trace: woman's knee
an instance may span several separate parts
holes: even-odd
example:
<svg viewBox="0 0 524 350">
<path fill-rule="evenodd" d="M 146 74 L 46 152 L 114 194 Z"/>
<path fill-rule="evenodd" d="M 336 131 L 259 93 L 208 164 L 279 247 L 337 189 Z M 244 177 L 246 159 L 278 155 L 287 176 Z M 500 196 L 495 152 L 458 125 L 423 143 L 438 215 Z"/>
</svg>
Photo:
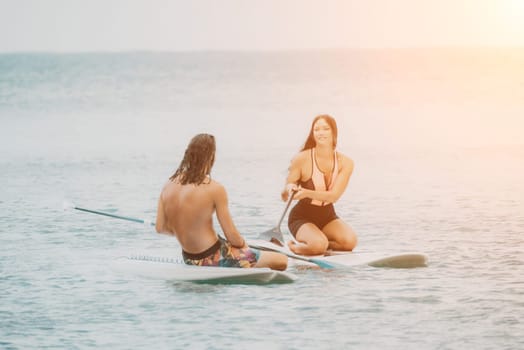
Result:
<svg viewBox="0 0 524 350">
<path fill-rule="evenodd" d="M 320 238 L 320 236 L 310 240 L 307 243 L 309 254 L 314 255 L 318 255 L 323 254 L 327 251 L 329 244 L 328 238 L 323 235 Z"/>
<path fill-rule="evenodd" d="M 342 250 L 351 251 L 355 248 L 358 242 L 357 236 L 353 233 L 347 235 L 341 240 L 340 245 L 342 246 Z"/>
<path fill-rule="evenodd" d="M 320 250 L 324 249 L 325 252 L 329 244 L 329 241 L 325 234 L 322 231 L 312 224 L 308 224 L 300 227 L 300 228 L 296 236 L 297 240 L 300 242 L 306 243 L 309 247 L 314 248 Z"/>
<path fill-rule="evenodd" d="M 351 227 L 340 219 L 338 219 L 329 224 L 324 227 L 324 232 L 331 242 L 333 242 L 332 249 L 339 250 L 349 251 L 353 250 L 356 246 L 358 241 L 355 233 Z"/>
</svg>

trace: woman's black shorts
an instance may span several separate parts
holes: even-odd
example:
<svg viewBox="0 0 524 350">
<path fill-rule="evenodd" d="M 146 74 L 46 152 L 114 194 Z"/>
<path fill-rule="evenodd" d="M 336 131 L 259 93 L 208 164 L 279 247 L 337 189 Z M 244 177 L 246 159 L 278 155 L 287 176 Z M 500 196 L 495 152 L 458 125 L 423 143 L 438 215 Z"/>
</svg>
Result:
<svg viewBox="0 0 524 350">
<path fill-rule="evenodd" d="M 321 230 L 331 221 L 338 219 L 338 217 L 335 211 L 333 204 L 329 204 L 325 206 L 319 206 L 310 204 L 308 201 L 301 200 L 297 204 L 291 211 L 288 218 L 288 228 L 295 238 L 300 227 L 304 224 L 309 223 L 313 223 Z"/>
</svg>

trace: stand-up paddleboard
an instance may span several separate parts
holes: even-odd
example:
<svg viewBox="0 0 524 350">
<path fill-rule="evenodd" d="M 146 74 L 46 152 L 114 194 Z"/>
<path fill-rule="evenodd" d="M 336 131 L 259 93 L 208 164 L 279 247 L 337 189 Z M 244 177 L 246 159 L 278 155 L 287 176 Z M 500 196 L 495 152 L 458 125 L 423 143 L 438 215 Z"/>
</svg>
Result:
<svg viewBox="0 0 524 350">
<path fill-rule="evenodd" d="M 359 252 L 331 252 L 326 255 L 313 257 L 317 261 L 324 261 L 339 266 L 344 266 L 349 267 L 361 265 L 367 265 L 375 267 L 406 268 L 427 267 L 428 258 L 425 254 L 415 252 L 397 253 Z M 247 240 L 250 247 L 266 250 L 280 252 L 291 257 L 294 255 L 287 247 L 282 247 L 270 242 L 262 240 Z M 302 260 L 290 259 L 289 261 L 291 265 L 298 266 L 302 265 L 307 266 L 315 266 L 316 264 Z"/>
<path fill-rule="evenodd" d="M 187 265 L 182 262 L 175 259 L 158 256 L 131 256 L 129 257 L 120 257 L 114 260 L 112 266 L 114 270 L 125 273 L 153 279 L 161 279 L 175 281 L 186 281 L 200 283 L 248 284 L 290 283 L 297 279 L 296 275 L 286 272 L 272 270 L 268 268 L 244 268 L 222 267 L 204 267 Z"/>
<path fill-rule="evenodd" d="M 258 277 L 262 283 L 275 282 L 292 282 L 296 277 L 288 273 L 269 270 L 255 269 L 222 268 L 216 267 L 209 268 L 195 267 L 187 266 L 180 262 L 170 262 L 163 258 L 143 259 L 124 257 L 114 264 L 116 269 L 142 274 L 143 276 L 185 281 L 197 281 L 249 280 L 257 281 Z M 421 253 L 381 254 L 377 253 L 345 252 L 340 252 L 326 256 L 314 257 L 309 257 L 297 255 L 291 252 L 288 247 L 282 247 L 267 241 L 276 238 L 279 242 L 284 240 L 279 228 L 293 197 L 293 193 L 289 199 L 286 208 L 277 225 L 274 229 L 265 232 L 261 235 L 265 240 L 253 240 L 247 243 L 254 248 L 279 252 L 291 258 L 292 264 L 299 265 L 314 265 L 328 269 L 348 266 L 365 265 L 377 267 L 410 268 L 427 266 L 427 256 Z M 155 225 L 150 221 L 93 210 L 70 205 L 70 207 L 81 211 L 151 225 Z M 64 205 L 64 209 L 69 206 Z"/>
</svg>

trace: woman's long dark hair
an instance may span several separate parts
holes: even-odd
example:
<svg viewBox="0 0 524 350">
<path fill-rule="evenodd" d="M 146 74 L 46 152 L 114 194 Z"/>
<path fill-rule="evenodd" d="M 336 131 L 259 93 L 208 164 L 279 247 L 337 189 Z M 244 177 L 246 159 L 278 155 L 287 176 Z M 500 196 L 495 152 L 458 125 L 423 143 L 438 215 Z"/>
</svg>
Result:
<svg viewBox="0 0 524 350">
<path fill-rule="evenodd" d="M 317 145 L 314 139 L 314 126 L 316 122 L 320 119 L 324 119 L 330 127 L 332 131 L 333 139 L 333 148 L 335 149 L 337 144 L 338 130 L 336 122 L 334 118 L 327 114 L 323 114 L 315 117 L 312 122 L 310 131 L 309 135 L 304 144 L 301 150 L 302 151 L 313 148 Z"/>
<path fill-rule="evenodd" d="M 207 175 L 209 175 L 215 159 L 216 144 L 214 136 L 209 134 L 198 134 L 192 138 L 185 152 L 184 157 L 175 173 L 170 178 L 170 180 L 175 181 L 183 185 L 188 184 L 194 184 L 199 185 L 205 182 Z"/>
</svg>

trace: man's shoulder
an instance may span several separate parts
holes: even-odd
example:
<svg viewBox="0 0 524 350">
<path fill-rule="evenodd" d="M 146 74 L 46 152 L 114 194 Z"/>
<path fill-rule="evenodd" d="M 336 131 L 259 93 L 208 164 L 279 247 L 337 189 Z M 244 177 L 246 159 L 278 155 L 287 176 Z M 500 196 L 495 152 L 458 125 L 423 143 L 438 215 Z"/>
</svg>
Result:
<svg viewBox="0 0 524 350">
<path fill-rule="evenodd" d="M 220 182 L 213 180 L 211 180 L 206 186 L 205 190 L 211 197 L 215 202 L 218 201 L 220 202 L 227 198 L 227 193 L 225 187 Z"/>
<path fill-rule="evenodd" d="M 211 179 L 211 180 L 207 185 L 210 191 L 216 191 L 220 192 L 225 191 L 225 187 L 219 182 L 213 179 Z"/>
<path fill-rule="evenodd" d="M 163 185 L 162 190 L 162 194 L 170 190 L 176 186 L 176 183 L 173 181 L 169 180 Z"/>
</svg>

